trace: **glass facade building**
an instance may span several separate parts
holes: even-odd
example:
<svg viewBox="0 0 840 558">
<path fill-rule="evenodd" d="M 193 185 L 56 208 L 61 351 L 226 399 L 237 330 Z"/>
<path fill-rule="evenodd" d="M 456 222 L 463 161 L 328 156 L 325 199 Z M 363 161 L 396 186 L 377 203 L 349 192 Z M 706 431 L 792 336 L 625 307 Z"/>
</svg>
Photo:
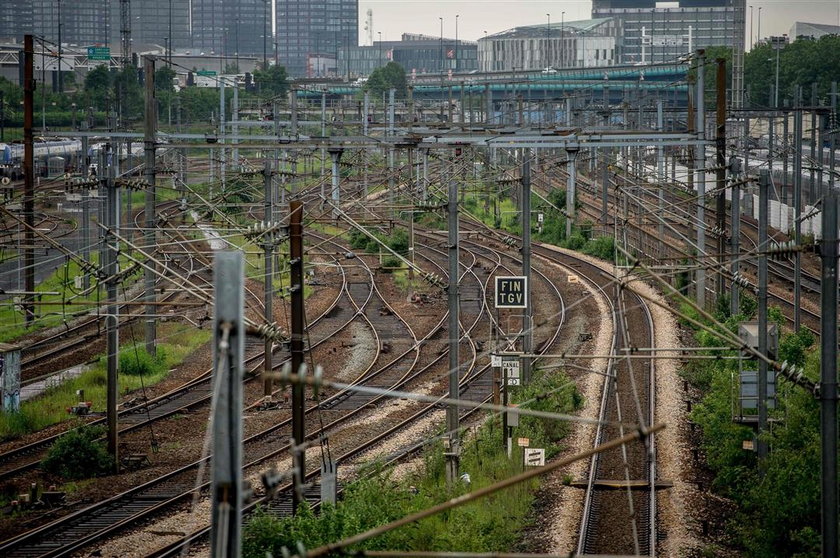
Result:
<svg viewBox="0 0 840 558">
<path fill-rule="evenodd" d="M 275 0 L 276 8 L 276 57 L 279 64 L 285 66 L 289 75 L 299 77 L 318 77 L 335 73 L 344 74 L 338 67 L 339 48 L 358 45 L 358 0 L 324 0 L 317 2 L 306 0 Z"/>
<path fill-rule="evenodd" d="M 0 11 L 0 43 L 5 42 L 22 42 L 24 35 L 33 33 L 33 25 L 34 13 L 32 0 L 4 0 L 3 7 Z"/>
<path fill-rule="evenodd" d="M 273 39 L 271 35 L 271 0 L 192 0 L 192 35 L 191 48 L 194 53 L 236 55 L 253 55 L 260 56 L 271 53 Z"/>
<path fill-rule="evenodd" d="M 737 43 L 743 49 L 745 17 L 745 0 L 685 0 L 664 2 L 652 0 L 593 0 L 592 18 L 612 17 L 620 21 L 622 29 L 619 51 L 619 64 L 674 62 L 695 49 L 713 46 L 724 46 L 735 47 Z"/>
<path fill-rule="evenodd" d="M 132 0 L 130 4 L 131 20 L 131 40 L 133 45 L 156 45 L 165 46 L 169 42 L 171 21 L 171 37 L 174 49 L 184 49 L 190 47 L 190 30 L 189 26 L 190 16 L 190 0 Z M 111 46 L 116 50 L 121 44 L 120 0 L 111 0 Z"/>
<path fill-rule="evenodd" d="M 58 2 L 54 0 L 33 0 L 34 34 L 42 36 L 49 41 L 58 43 L 59 25 L 61 26 L 61 43 L 79 46 L 100 45 L 109 45 L 111 36 L 111 3 L 98 0 L 77 0 Z"/>
</svg>

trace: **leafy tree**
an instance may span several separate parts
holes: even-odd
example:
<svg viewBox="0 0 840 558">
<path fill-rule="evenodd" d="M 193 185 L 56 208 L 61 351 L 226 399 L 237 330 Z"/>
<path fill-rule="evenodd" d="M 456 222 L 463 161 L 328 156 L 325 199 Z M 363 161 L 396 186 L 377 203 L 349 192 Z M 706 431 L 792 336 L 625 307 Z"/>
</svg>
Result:
<svg viewBox="0 0 840 558">
<path fill-rule="evenodd" d="M 101 109 L 106 107 L 109 103 L 111 96 L 112 76 L 106 65 L 99 65 L 87 74 L 84 81 L 84 90 L 87 100 L 85 104 L 94 106 Z"/>
<path fill-rule="evenodd" d="M 792 102 L 796 86 L 801 86 L 803 91 L 803 100 L 806 104 L 810 102 L 812 84 L 816 82 L 818 99 L 825 99 L 830 91 L 831 81 L 840 81 L 840 59 L 835 55 L 840 49 L 840 35 L 827 35 L 817 40 L 799 39 L 785 46 L 778 52 L 779 60 L 779 101 L 782 105 L 786 99 Z M 769 43 L 764 42 L 755 46 L 745 57 L 745 82 L 748 95 L 753 105 L 769 106 L 773 104 L 773 90 L 776 74 L 776 52 Z"/>
<path fill-rule="evenodd" d="M 135 68 L 131 67 L 125 67 L 115 72 L 113 78 L 114 94 L 122 110 L 122 114 L 131 117 L 141 117 L 144 109 L 144 103 L 143 92 L 138 79 L 138 74 Z"/>
<path fill-rule="evenodd" d="M 159 68 L 155 71 L 155 89 L 158 91 L 165 91 L 169 92 L 174 91 L 173 81 L 176 76 L 175 72 L 171 67 L 166 66 Z"/>
<path fill-rule="evenodd" d="M 285 95 L 289 88 L 286 69 L 283 66 L 275 65 L 266 70 L 258 70 L 253 73 L 254 81 L 257 85 L 261 93 L 269 93 L 276 96 L 281 96 Z"/>
<path fill-rule="evenodd" d="M 396 89 L 396 98 L 405 98 L 407 91 L 407 83 L 405 71 L 397 62 L 390 62 L 386 65 L 375 69 L 369 77 L 363 88 L 364 92 L 370 92 L 376 95 L 380 95 L 392 89 Z"/>
</svg>

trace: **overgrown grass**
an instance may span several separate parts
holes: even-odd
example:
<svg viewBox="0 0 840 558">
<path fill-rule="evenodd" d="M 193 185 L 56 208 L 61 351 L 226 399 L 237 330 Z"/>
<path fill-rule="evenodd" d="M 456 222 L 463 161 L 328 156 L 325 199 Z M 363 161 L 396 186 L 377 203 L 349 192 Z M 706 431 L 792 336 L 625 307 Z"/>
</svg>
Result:
<svg viewBox="0 0 840 558">
<path fill-rule="evenodd" d="M 19 413 L 0 413 L 0 439 L 8 439 L 39 430 L 51 425 L 73 419 L 66 410 L 77 403 L 76 390 L 84 390 L 85 399 L 93 403 L 92 410 L 104 412 L 106 401 L 107 367 L 103 356 L 92 368 L 78 377 L 49 388 L 39 397 L 22 403 Z M 119 389 L 121 396 L 155 384 L 167 376 L 170 368 L 179 364 L 196 349 L 210 340 L 211 332 L 175 324 L 160 324 L 158 333 L 166 342 L 159 345 L 160 358 L 155 362 L 146 354 L 142 344 L 121 346 L 120 361 Z M 126 374 L 127 370 L 135 374 Z"/>
<path fill-rule="evenodd" d="M 338 540 L 389 522 L 461 494 L 493 484 L 522 471 L 521 449 L 517 447 L 513 459 L 507 458 L 500 420 L 493 416 L 470 437 L 462 452 L 460 470 L 470 475 L 470 484 L 459 483 L 452 491 L 446 488 L 442 443 L 434 443 L 424 452 L 424 470 L 400 480 L 381 470 L 348 486 L 344 499 L 335 507 L 326 505 L 318 516 L 307 510 L 293 518 L 279 519 L 263 511 L 252 517 L 244 531 L 243 557 L 249 558 L 264 557 L 268 551 L 280 557 L 283 547 L 294 549 L 299 542 L 310 548 Z M 470 504 L 461 506 L 354 546 L 352 550 L 367 550 L 493 552 L 508 551 L 516 544 L 521 529 L 526 526 L 538 481 L 533 479 Z M 516 396 L 516 400 L 529 403 L 531 407 L 571 413 L 580 406 L 581 400 L 572 383 L 562 374 L 536 371 L 533 383 Z M 530 437 L 534 447 L 546 447 L 550 455 L 560 451 L 566 427 L 524 417 L 516 435 Z"/>
<path fill-rule="evenodd" d="M 749 556 L 761 557 L 778 556 L 819 556 L 819 487 L 820 455 L 818 403 L 812 395 L 780 378 L 777 379 L 777 408 L 769 412 L 774 421 L 772 429 L 762 435 L 770 449 L 769 457 L 759 464 L 753 451 L 743 449 L 743 442 L 754 438 L 753 429 L 733 421 L 732 410 L 736 403 L 738 366 L 736 360 L 708 360 L 691 362 L 682 372 L 704 395 L 691 414 L 691 419 L 703 429 L 703 448 L 714 477 L 713 490 L 737 503 L 737 509 L 728 528 L 732 544 Z M 778 359 L 804 367 L 807 376 L 813 379 L 819 377 L 819 352 L 811 348 L 814 337 L 804 329 L 797 334 L 785 333 L 780 341 Z M 754 300 L 746 300 L 741 309 L 747 311 L 729 319 L 719 312 L 718 317 L 730 331 L 737 331 L 739 321 L 751 318 L 755 309 Z M 720 341 L 709 332 L 698 330 L 694 336 L 701 347 L 720 346 Z M 781 330 L 782 321 L 779 309 L 771 308 L 770 317 Z M 700 319 L 696 312 L 691 312 L 692 317 Z M 720 355 L 719 350 L 709 354 Z"/>
</svg>

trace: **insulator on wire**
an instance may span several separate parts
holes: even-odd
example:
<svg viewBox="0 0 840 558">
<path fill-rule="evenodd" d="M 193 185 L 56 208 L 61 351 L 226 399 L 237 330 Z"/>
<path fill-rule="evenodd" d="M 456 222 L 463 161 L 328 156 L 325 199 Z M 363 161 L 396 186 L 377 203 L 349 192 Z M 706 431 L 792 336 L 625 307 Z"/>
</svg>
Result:
<svg viewBox="0 0 840 558">
<path fill-rule="evenodd" d="M 765 253 L 767 255 L 774 260 L 780 260 L 787 256 L 793 255 L 798 252 L 802 252 L 803 248 L 795 243 L 795 241 L 785 241 L 787 242 L 775 243 L 768 248 Z"/>
<path fill-rule="evenodd" d="M 743 288 L 751 291 L 757 294 L 758 289 L 749 282 L 749 280 L 738 272 L 734 272 L 732 279 L 733 283 L 734 283 Z"/>
</svg>

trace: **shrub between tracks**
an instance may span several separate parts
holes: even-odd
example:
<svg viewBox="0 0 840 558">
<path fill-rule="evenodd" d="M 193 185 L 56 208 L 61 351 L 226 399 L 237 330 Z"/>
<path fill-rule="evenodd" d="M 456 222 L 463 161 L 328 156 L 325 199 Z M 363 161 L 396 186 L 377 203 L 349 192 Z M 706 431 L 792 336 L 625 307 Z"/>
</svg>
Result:
<svg viewBox="0 0 840 558">
<path fill-rule="evenodd" d="M 389 470 L 377 468 L 370 475 L 348 486 L 343 500 L 336 506 L 324 506 L 318 515 L 307 509 L 293 518 L 278 518 L 265 511 L 257 511 L 244 529 L 243 558 L 264 558 L 267 552 L 279 557 L 283 547 L 294 549 L 299 541 L 309 548 L 339 540 L 439 503 L 457 495 L 495 483 L 522 470 L 522 453 L 517 447 L 513 459 L 507 459 L 500 419 L 493 417 L 473 430 L 462 450 L 461 471 L 469 474 L 470 482 L 457 485 L 451 492 L 446 486 L 443 447 L 439 442 L 432 443 L 424 453 L 424 469 L 399 479 Z M 474 503 L 462 506 L 422 521 L 384 534 L 359 545 L 355 550 L 407 550 L 483 552 L 506 551 L 515 548 L 519 530 L 527 524 L 538 481 L 518 485 Z M 582 400 L 573 383 L 564 374 L 536 370 L 531 384 L 512 395 L 512 399 L 534 409 L 569 413 L 581 407 Z M 523 417 L 515 435 L 530 438 L 532 446 L 545 447 L 549 456 L 561 451 L 568 424 L 531 417 Z"/>
<path fill-rule="evenodd" d="M 737 503 L 737 509 L 725 528 L 734 543 L 749 556 L 819 556 L 819 486 L 820 456 L 818 403 L 812 396 L 782 380 L 777 380 L 777 408 L 769 413 L 775 419 L 769 432 L 763 436 L 770 448 L 769 458 L 759 464 L 754 453 L 743 449 L 743 441 L 754 439 L 752 429 L 733 422 L 732 411 L 736 402 L 738 365 L 736 360 L 695 361 L 684 368 L 684 374 L 702 393 L 701 401 L 691 413 L 691 419 L 702 428 L 703 446 L 708 464 L 714 474 L 713 490 Z M 808 376 L 813 379 L 819 377 L 819 353 L 811 348 L 815 338 L 804 328 L 799 334 L 785 333 L 780 340 L 779 359 L 804 366 Z M 736 332 L 740 321 L 752 318 L 755 307 L 754 300 L 747 300 L 742 307 L 742 314 L 728 318 L 724 315 L 717 316 L 730 331 Z M 709 333 L 698 330 L 694 336 L 701 347 L 719 346 L 720 342 Z M 770 315 L 781 331 L 781 312 L 771 308 Z M 683 313 L 699 318 L 691 309 L 683 307 Z M 720 550 L 711 545 L 706 550 L 715 554 Z"/>
<path fill-rule="evenodd" d="M 69 431 L 60 437 L 50 449 L 47 456 L 42 463 L 42 467 L 46 472 L 59 475 L 68 480 L 76 480 L 103 475 L 113 472 L 113 459 L 107 451 L 103 442 L 99 440 L 105 431 L 104 427 L 81 426 Z"/>
</svg>

